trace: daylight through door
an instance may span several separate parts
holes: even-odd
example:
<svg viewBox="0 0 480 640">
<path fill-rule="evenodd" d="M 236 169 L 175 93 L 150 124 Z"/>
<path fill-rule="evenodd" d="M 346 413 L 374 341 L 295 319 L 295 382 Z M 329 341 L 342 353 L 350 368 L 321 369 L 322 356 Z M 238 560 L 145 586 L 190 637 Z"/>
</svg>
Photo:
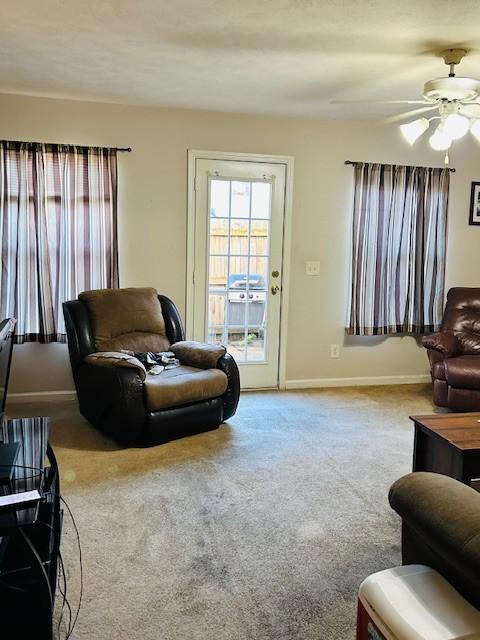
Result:
<svg viewBox="0 0 480 640">
<path fill-rule="evenodd" d="M 274 165 L 259 163 L 197 160 L 196 191 L 197 202 L 196 211 L 195 298 L 196 338 L 217 344 L 223 344 L 239 365 L 243 387 L 275 387 L 278 383 L 278 358 L 280 317 L 285 176 L 285 165 Z"/>
</svg>

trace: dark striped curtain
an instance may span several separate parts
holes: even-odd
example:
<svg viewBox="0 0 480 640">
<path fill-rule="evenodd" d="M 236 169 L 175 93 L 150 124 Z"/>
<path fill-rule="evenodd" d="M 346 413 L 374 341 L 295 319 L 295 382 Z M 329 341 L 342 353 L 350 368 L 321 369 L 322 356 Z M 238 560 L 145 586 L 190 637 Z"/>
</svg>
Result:
<svg viewBox="0 0 480 640">
<path fill-rule="evenodd" d="M 421 334 L 439 330 L 443 311 L 447 216 L 449 188 L 449 169 L 443 169 L 362 163 L 357 163 L 354 168 L 355 186 L 353 221 L 352 284 L 348 333 L 354 335 Z"/>
<path fill-rule="evenodd" d="M 63 301 L 75 298 L 83 290 L 118 286 L 117 228 L 116 211 L 117 171 L 116 150 L 102 148 L 8 142 L 0 142 L 0 234 L 2 255 L 0 281 L 0 311 L 2 317 L 13 316 L 17 318 L 15 339 L 17 343 L 32 341 L 47 342 L 65 342 L 66 338 L 61 305 Z"/>
<path fill-rule="evenodd" d="M 38 418 L 20 418 L 4 420 L 0 423 L 0 443 L 19 443 L 20 447 L 11 478 L 15 484 L 15 492 L 29 491 L 40 487 L 40 469 L 44 469 L 48 440 L 48 418 L 36 417 Z"/>
</svg>

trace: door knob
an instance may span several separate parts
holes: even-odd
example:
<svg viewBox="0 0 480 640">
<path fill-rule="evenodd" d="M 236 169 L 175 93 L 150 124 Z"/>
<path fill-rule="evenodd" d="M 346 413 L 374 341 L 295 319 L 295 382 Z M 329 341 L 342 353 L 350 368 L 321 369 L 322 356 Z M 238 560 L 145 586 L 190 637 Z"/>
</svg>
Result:
<svg viewBox="0 0 480 640">
<path fill-rule="evenodd" d="M 276 285 L 272 285 L 271 289 L 271 293 L 274 295 L 275 295 L 279 292 L 280 288 L 280 287 Z"/>
</svg>

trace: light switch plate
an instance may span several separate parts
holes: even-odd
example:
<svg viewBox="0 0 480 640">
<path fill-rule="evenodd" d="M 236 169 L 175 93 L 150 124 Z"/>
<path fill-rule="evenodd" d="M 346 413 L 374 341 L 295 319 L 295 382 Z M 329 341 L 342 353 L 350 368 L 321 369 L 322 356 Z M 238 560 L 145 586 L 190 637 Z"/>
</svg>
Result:
<svg viewBox="0 0 480 640">
<path fill-rule="evenodd" d="M 306 264 L 306 274 L 309 275 L 320 275 L 320 262 L 318 261 L 307 261 Z"/>
</svg>

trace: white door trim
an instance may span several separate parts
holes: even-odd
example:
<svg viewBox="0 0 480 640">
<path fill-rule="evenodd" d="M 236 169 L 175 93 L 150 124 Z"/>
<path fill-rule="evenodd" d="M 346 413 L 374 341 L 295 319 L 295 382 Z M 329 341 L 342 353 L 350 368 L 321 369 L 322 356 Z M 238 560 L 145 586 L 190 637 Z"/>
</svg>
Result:
<svg viewBox="0 0 480 640">
<path fill-rule="evenodd" d="M 186 332 L 188 340 L 192 337 L 193 321 L 194 284 L 193 279 L 195 257 L 194 253 L 195 215 L 195 167 L 197 159 L 253 162 L 260 163 L 281 164 L 286 165 L 285 200 L 283 247 L 283 270 L 282 297 L 280 319 L 279 376 L 279 389 L 286 389 L 286 370 L 287 332 L 290 274 L 291 238 L 293 202 L 293 180 L 294 158 L 290 156 L 222 152 L 195 150 L 188 150 L 187 213 L 187 252 L 186 275 Z"/>
</svg>

